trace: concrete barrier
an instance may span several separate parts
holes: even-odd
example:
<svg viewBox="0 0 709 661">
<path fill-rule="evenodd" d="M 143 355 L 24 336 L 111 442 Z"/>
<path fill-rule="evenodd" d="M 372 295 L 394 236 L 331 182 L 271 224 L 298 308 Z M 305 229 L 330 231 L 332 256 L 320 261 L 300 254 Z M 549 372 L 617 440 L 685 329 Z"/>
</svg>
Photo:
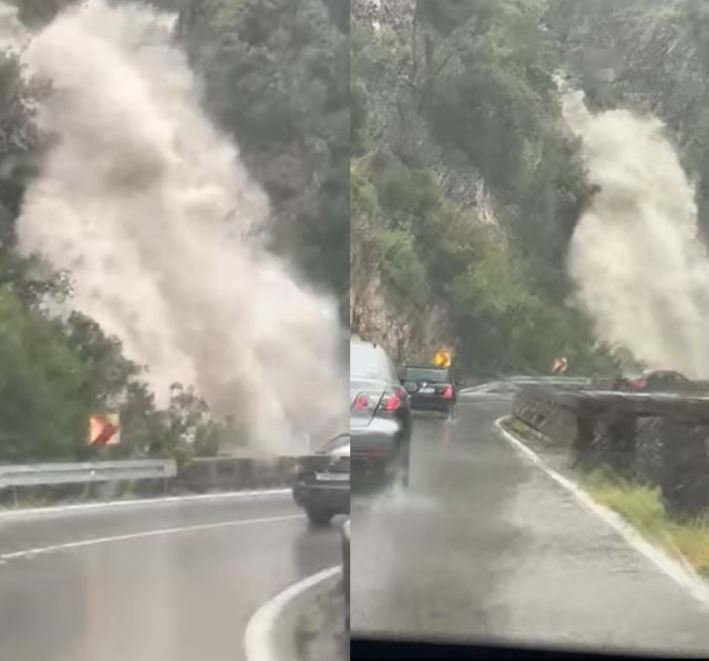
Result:
<svg viewBox="0 0 709 661">
<path fill-rule="evenodd" d="M 217 490 L 229 490 L 252 489 L 286 486 L 290 484 L 296 461 L 296 457 L 257 458 L 215 457 L 194 459 L 185 464 L 178 472 L 177 483 L 180 487 L 193 491 L 202 492 Z"/>
<path fill-rule="evenodd" d="M 571 460 L 575 466 L 587 469 L 605 465 L 619 474 L 660 488 L 667 510 L 677 517 L 694 516 L 709 509 L 709 398 L 703 393 L 704 384 L 695 384 L 681 392 L 661 393 L 633 393 L 603 390 L 565 390 L 536 385 L 520 388 L 513 403 L 513 415 L 552 442 L 569 448 Z"/>
</svg>

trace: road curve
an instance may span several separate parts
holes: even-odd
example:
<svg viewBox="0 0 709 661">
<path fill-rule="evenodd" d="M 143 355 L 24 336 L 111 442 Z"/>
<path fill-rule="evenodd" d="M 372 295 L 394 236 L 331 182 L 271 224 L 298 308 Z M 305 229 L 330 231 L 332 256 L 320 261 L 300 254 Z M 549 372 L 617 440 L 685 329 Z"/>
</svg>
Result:
<svg viewBox="0 0 709 661">
<path fill-rule="evenodd" d="M 354 500 L 352 513 L 351 624 L 354 631 L 421 637 L 514 641 L 563 647 L 694 654 L 709 652 L 708 611 L 662 571 L 540 469 L 529 462 L 494 430 L 494 420 L 509 411 L 509 403 L 485 399 L 461 404 L 454 423 L 431 416 L 416 417 L 412 451 L 412 482 L 409 494 L 390 492 L 372 500 Z"/>
<path fill-rule="evenodd" d="M 340 562 L 340 539 L 337 527 L 312 531 L 288 496 L 281 495 L 262 499 L 223 499 L 161 503 L 102 510 L 69 511 L 17 519 L 0 520 L 0 658 L 16 661 L 148 661 L 240 660 L 244 658 L 244 632 L 250 616 L 267 600 L 297 580 Z"/>
</svg>

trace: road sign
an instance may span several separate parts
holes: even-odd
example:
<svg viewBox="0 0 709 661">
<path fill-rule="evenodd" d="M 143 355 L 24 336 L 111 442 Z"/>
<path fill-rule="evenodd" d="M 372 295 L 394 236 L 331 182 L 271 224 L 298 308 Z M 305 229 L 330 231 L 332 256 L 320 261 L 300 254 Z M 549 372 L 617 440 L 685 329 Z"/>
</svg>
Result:
<svg viewBox="0 0 709 661">
<path fill-rule="evenodd" d="M 120 420 L 118 414 L 113 413 L 111 414 L 90 415 L 88 444 L 92 446 L 107 446 L 118 445 L 120 442 Z"/>
<path fill-rule="evenodd" d="M 564 357 L 559 357 L 554 360 L 552 367 L 552 372 L 556 374 L 561 374 L 565 373 L 568 368 L 568 360 Z"/>
<path fill-rule="evenodd" d="M 452 359 L 451 352 L 446 349 L 441 349 L 437 351 L 434 357 L 434 364 L 436 367 L 447 368 L 451 367 Z"/>
</svg>

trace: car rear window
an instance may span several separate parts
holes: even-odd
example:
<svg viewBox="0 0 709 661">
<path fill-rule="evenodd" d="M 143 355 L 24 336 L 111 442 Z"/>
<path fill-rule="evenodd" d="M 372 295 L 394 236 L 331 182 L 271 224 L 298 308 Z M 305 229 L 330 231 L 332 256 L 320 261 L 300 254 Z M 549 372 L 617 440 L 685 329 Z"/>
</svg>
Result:
<svg viewBox="0 0 709 661">
<path fill-rule="evenodd" d="M 447 370 L 424 368 L 406 368 L 405 373 L 405 380 L 410 381 L 425 381 L 441 383 L 450 383 L 450 377 Z"/>
<path fill-rule="evenodd" d="M 350 377 L 374 379 L 390 378 L 387 362 L 382 352 L 370 344 L 353 342 L 350 346 Z"/>
</svg>

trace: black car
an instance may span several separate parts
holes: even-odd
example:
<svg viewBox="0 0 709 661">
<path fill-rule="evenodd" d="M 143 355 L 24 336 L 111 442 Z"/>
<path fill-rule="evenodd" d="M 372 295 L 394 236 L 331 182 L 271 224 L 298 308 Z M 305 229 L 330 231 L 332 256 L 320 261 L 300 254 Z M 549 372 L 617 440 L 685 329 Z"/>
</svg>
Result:
<svg viewBox="0 0 709 661">
<path fill-rule="evenodd" d="M 380 484 L 397 480 L 404 486 L 408 484 L 410 443 L 412 426 L 408 394 L 399 381 L 395 367 L 384 349 L 374 343 L 353 339 L 350 343 L 350 434 L 351 440 L 353 489 L 375 483 Z"/>
<path fill-rule="evenodd" d="M 303 456 L 298 459 L 295 470 L 293 489 L 293 498 L 297 505 L 304 508 L 311 523 L 315 525 L 327 525 L 335 515 L 350 513 L 350 437 L 346 433 L 330 440 L 323 450 L 312 455 Z"/>
<path fill-rule="evenodd" d="M 428 410 L 439 411 L 447 414 L 454 409 L 457 399 L 456 387 L 449 369 L 426 366 L 406 366 L 402 369 L 401 380 L 410 396 L 412 410 Z"/>
</svg>

